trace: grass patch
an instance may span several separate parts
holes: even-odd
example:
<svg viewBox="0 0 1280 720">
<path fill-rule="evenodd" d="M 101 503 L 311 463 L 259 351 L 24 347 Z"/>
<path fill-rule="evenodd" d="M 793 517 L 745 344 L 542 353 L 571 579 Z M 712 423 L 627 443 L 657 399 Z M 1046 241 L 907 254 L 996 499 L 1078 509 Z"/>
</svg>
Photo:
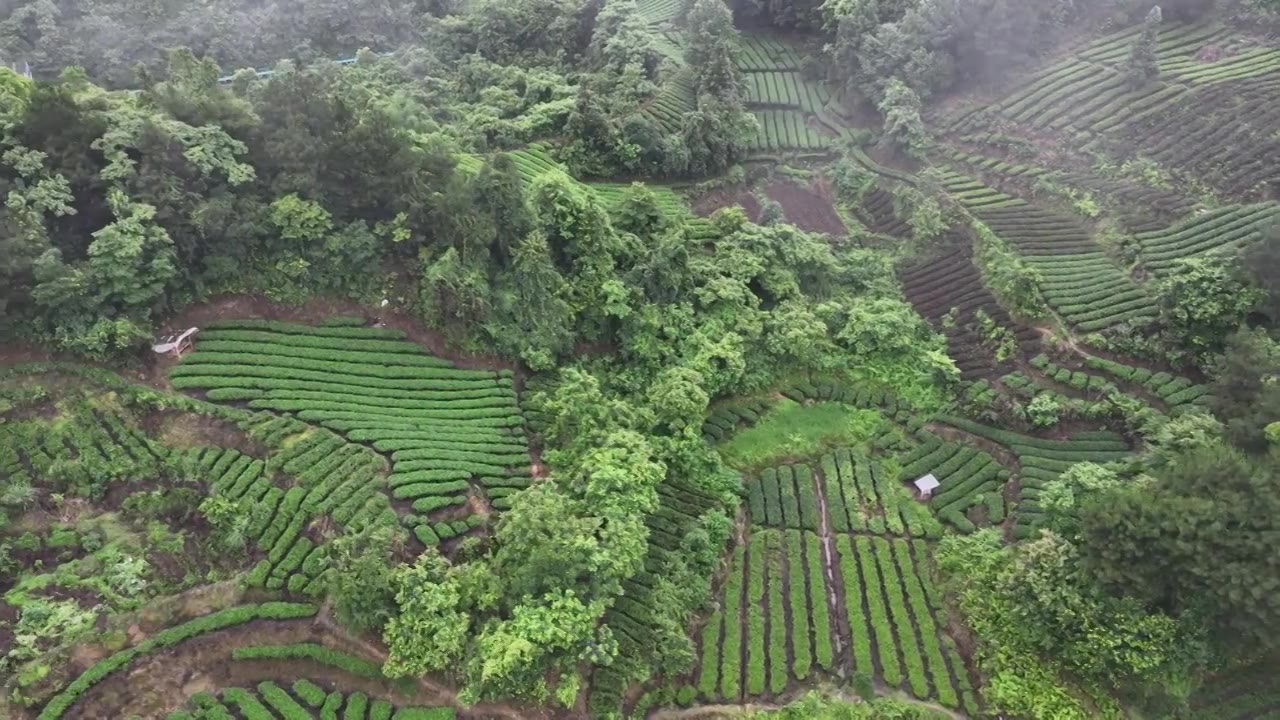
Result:
<svg viewBox="0 0 1280 720">
<path fill-rule="evenodd" d="M 886 421 L 877 411 L 859 409 L 840 403 L 828 402 L 802 405 L 784 397 L 752 427 L 742 429 L 718 448 L 726 463 L 741 470 L 759 469 L 789 458 L 811 458 L 837 447 L 858 445 L 869 440 L 885 427 Z"/>
</svg>

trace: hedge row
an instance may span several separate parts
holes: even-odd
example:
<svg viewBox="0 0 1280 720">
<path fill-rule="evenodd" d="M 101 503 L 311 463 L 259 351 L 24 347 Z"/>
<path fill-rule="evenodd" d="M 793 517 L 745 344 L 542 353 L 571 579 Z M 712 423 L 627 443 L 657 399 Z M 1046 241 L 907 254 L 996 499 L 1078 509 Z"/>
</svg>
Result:
<svg viewBox="0 0 1280 720">
<path fill-rule="evenodd" d="M 840 402 L 862 408 L 882 410 L 891 415 L 896 415 L 901 409 L 910 409 L 895 397 L 891 392 L 862 385 L 851 387 L 829 382 L 815 383 L 801 382 L 784 391 L 783 395 L 799 402 L 810 400 L 818 400 Z"/>
<path fill-rule="evenodd" d="M 266 681 L 257 684 L 257 695 L 248 689 L 236 687 L 227 688 L 222 691 L 222 701 L 205 692 L 194 694 L 189 701 L 195 712 L 180 711 L 169 714 L 166 720 L 235 720 L 227 704 L 235 708 L 247 720 L 312 720 L 317 710 L 321 720 L 338 720 L 340 708 L 342 720 L 454 720 L 457 712 L 452 708 L 403 707 L 396 710 L 388 700 L 372 701 L 364 692 L 353 692 L 345 697 L 341 691 L 327 693 L 313 682 L 304 678 L 292 683 L 293 696 L 274 682 Z"/>
<path fill-rule="evenodd" d="M 742 424 L 754 424 L 768 409 L 772 405 L 768 399 L 753 399 L 724 404 L 712 409 L 702 428 L 704 439 L 710 444 L 721 441 L 736 431 L 737 427 Z"/>
<path fill-rule="evenodd" d="M 901 572 L 911 612 L 916 621 L 928 666 L 930 678 L 938 701 L 946 707 L 955 709 L 959 706 L 959 699 L 952 683 L 939 641 L 939 631 L 926 597 L 924 588 L 907 543 L 895 540 L 892 544 L 892 553 Z"/>
<path fill-rule="evenodd" d="M 821 538 L 813 533 L 804 533 L 805 570 L 808 587 L 809 614 L 811 619 L 814 636 L 814 657 L 819 667 L 830 672 L 834 670 L 834 656 L 831 635 L 831 626 L 822 558 Z M 798 577 L 793 573 L 793 583 L 798 582 Z"/>
<path fill-rule="evenodd" d="M 799 504 L 799 524 L 801 528 L 815 531 L 819 529 L 819 508 L 815 488 L 813 471 L 808 465 L 796 465 L 793 471 Z"/>
<path fill-rule="evenodd" d="M 316 326 L 262 319 L 240 318 L 213 321 L 207 324 L 201 336 L 227 330 L 254 330 L 291 335 L 322 337 L 373 339 L 399 339 L 405 336 L 402 331 L 390 328 L 338 326 L 326 325 Z"/>
<path fill-rule="evenodd" d="M 336 375 L 330 370 L 312 370 L 300 368 L 244 365 L 240 364 L 206 364 L 175 367 L 170 374 L 170 384 L 175 389 L 251 388 L 270 389 L 277 381 L 306 381 L 325 384 L 330 388 L 338 386 L 359 388 L 362 393 L 364 388 L 404 391 L 491 391 L 502 386 L 485 381 L 440 379 L 415 377 L 387 378 L 370 375 Z"/>
<path fill-rule="evenodd" d="M 1207 401 L 1209 392 L 1207 387 L 1195 384 L 1186 378 L 1174 376 L 1166 372 L 1155 372 L 1145 368 L 1129 366 L 1099 357 L 1091 357 L 1085 360 L 1088 366 L 1142 386 L 1173 407 Z"/>
<path fill-rule="evenodd" d="M 1085 440 L 1062 441 L 1031 437 L 1010 431 L 994 428 L 963 418 L 946 415 L 938 415 L 935 420 L 1008 447 L 1022 447 L 1049 450 L 1060 450 L 1064 444 L 1069 443 L 1072 450 L 1082 452 L 1128 452 L 1130 449 L 1120 436 L 1113 434 L 1101 435 Z"/>
<path fill-rule="evenodd" d="M 367 441 L 384 440 L 389 441 L 404 440 L 455 445 L 478 444 L 509 445 L 523 448 L 527 444 L 526 433 L 522 427 L 505 427 L 465 426 L 453 428 L 447 427 L 433 427 L 421 428 L 411 425 L 407 427 L 395 421 L 386 425 L 375 424 L 372 420 L 368 423 L 353 425 L 345 435 L 352 440 Z"/>
<path fill-rule="evenodd" d="M 499 453 L 445 448 L 419 448 L 392 451 L 392 457 L 395 462 L 418 460 L 426 460 L 455 461 L 479 463 L 500 467 L 525 466 L 530 465 L 530 458 L 527 451 Z"/>
<path fill-rule="evenodd" d="M 240 688 L 229 688 L 222 693 L 223 699 L 236 707 L 245 720 L 277 720 L 276 716 L 250 691 Z"/>
<path fill-rule="evenodd" d="M 201 337 L 197 348 L 200 353 L 227 354 L 269 355 L 304 359 L 379 364 L 387 363 L 388 355 L 393 356 L 391 364 L 400 365 L 445 368 L 455 368 L 451 362 L 422 353 L 422 349 L 412 343 L 360 341 L 343 341 L 336 345 L 330 342 L 298 344 L 294 343 L 282 343 L 275 340 L 213 339 Z"/>
<path fill-rule="evenodd" d="M 319 412 L 332 411 L 345 416 L 356 413 L 366 416 L 377 416 L 413 420 L 460 422 L 473 422 L 478 425 L 518 425 L 523 422 L 514 406 L 499 413 L 489 408 L 427 409 L 366 405 L 331 400 L 279 399 L 268 396 L 250 401 L 249 408 L 299 413 L 299 418 L 306 411 Z"/>
<path fill-rule="evenodd" d="M 867 624 L 869 616 L 867 611 L 883 614 L 883 606 L 875 604 L 879 597 L 879 592 L 875 582 L 875 576 L 860 575 L 858 560 L 854 553 L 849 536 L 839 535 L 835 541 L 841 576 L 843 580 L 846 616 L 849 626 L 854 671 L 868 675 L 874 674 L 875 664 L 873 660 L 871 631 Z M 886 644 L 888 637 L 881 643 L 882 653 L 887 648 L 892 656 L 889 664 L 883 666 L 887 669 L 892 668 L 898 675 L 896 653 Z M 864 588 L 876 590 L 868 595 L 868 611 L 863 609 Z"/>
<path fill-rule="evenodd" d="M 702 698 L 706 700 L 713 700 L 717 698 L 718 682 L 720 666 L 720 650 L 721 634 L 724 623 L 724 618 L 721 611 L 715 611 L 707 622 L 702 631 L 701 640 L 701 653 L 698 680 L 698 690 Z M 731 630 L 736 632 L 736 627 Z"/>
<path fill-rule="evenodd" d="M 393 487 L 392 492 L 393 497 L 397 499 L 415 499 L 428 496 L 451 495 L 469 490 L 471 484 L 465 480 L 435 483 L 420 483 L 404 484 Z"/>
<path fill-rule="evenodd" d="M 475 387 L 495 385 L 506 387 L 510 383 L 499 380 L 495 373 L 488 371 L 466 370 L 449 367 L 408 365 L 398 364 L 396 354 L 388 354 L 384 363 L 378 364 L 365 360 L 353 362 L 340 360 L 320 360 L 289 356 L 238 352 L 215 352 L 198 350 L 185 358 L 171 373 L 181 376 L 225 373 L 206 371 L 207 367 L 236 366 L 244 368 L 254 367 L 324 372 L 337 376 L 372 377 L 387 379 L 411 379 L 476 383 Z"/>
<path fill-rule="evenodd" d="M 173 645 L 196 636 L 259 619 L 283 620 L 314 616 L 317 610 L 314 605 L 282 602 L 270 602 L 257 605 L 239 606 L 216 612 L 161 631 L 133 647 L 118 652 L 96 663 L 75 679 L 49 701 L 38 716 L 38 720 L 53 720 L 62 716 L 84 692 L 114 672 L 124 667 L 139 657 Z"/>
<path fill-rule="evenodd" d="M 899 570 L 894 564 L 889 542 L 882 538 L 856 538 L 858 553 L 871 553 L 879 570 L 881 582 L 886 592 L 890 623 L 905 666 L 907 682 L 912 694 L 919 698 L 928 697 L 929 693 L 924 661 L 913 629 L 913 620 L 908 611 Z"/>
<path fill-rule="evenodd" d="M 726 580 L 724 595 L 724 613 L 725 623 L 724 644 L 721 652 L 720 697 L 727 701 L 735 701 L 741 697 L 741 685 L 742 669 L 740 665 L 742 634 L 741 606 L 743 584 L 745 576 L 745 562 L 746 546 L 740 543 L 734 550 L 732 568 Z"/>
<path fill-rule="evenodd" d="M 262 399 L 270 400 L 300 402 L 307 401 L 342 403 L 356 409 L 365 407 L 380 408 L 390 408 L 419 411 L 423 416 L 433 416 L 433 412 L 448 410 L 469 410 L 479 416 L 506 414 L 518 410 L 514 394 L 496 387 L 497 392 L 478 398 L 450 398 L 435 400 L 412 398 L 371 398 L 361 392 L 346 392 L 331 390 L 273 390 L 265 394 Z"/>
<path fill-rule="evenodd" d="M 796 489 L 796 466 L 783 466 L 778 468 L 778 482 L 783 513 L 783 527 L 801 527 L 801 522 L 799 497 Z"/>
<path fill-rule="evenodd" d="M 803 556 L 804 551 L 803 534 L 797 530 L 786 530 L 786 543 L 788 594 L 787 601 L 792 621 L 791 633 L 793 656 L 791 669 L 796 679 L 802 681 L 807 679 L 812 669 L 813 655 L 810 639 L 811 604 L 806 592 L 806 581 L 808 573 Z M 815 588 L 812 592 L 821 593 Z"/>
<path fill-rule="evenodd" d="M 836 451 L 834 455 L 836 467 L 840 480 L 840 490 L 843 495 L 843 501 L 847 514 L 847 521 L 850 529 L 856 531 L 868 531 L 882 535 L 885 531 L 884 519 L 873 496 L 868 499 L 862 489 L 855 486 L 855 461 L 850 451 L 846 447 Z"/>
<path fill-rule="evenodd" d="M 384 677 L 379 664 L 345 652 L 314 643 L 299 643 L 284 645 L 257 645 L 236 647 L 231 655 L 234 660 L 294 660 L 303 659 L 334 667 L 361 677 L 380 679 Z"/>
<path fill-rule="evenodd" d="M 276 711 L 283 720 L 313 720 L 313 717 L 309 711 L 295 700 L 283 689 L 271 681 L 263 681 L 257 685 L 259 693 L 267 706 Z"/>
<path fill-rule="evenodd" d="M 769 613 L 768 647 L 769 669 L 769 692 L 774 695 L 780 695 L 786 688 L 789 676 L 787 660 L 787 638 L 789 628 L 786 619 L 786 610 L 783 599 L 782 586 L 785 573 L 784 563 L 785 539 L 780 531 L 772 530 L 761 534 L 766 534 L 767 564 L 766 568 L 767 586 L 767 598 Z M 803 583 L 801 589 L 803 595 Z"/>
<path fill-rule="evenodd" d="M 763 609 L 765 578 L 766 534 L 762 532 L 752 534 L 748 544 L 747 568 L 746 621 L 744 625 L 744 634 L 747 647 L 747 660 L 745 689 L 746 695 L 762 695 L 766 687 L 766 663 L 767 641 Z"/>
<path fill-rule="evenodd" d="M 243 372 L 233 369 L 217 374 L 206 374 L 202 365 L 199 373 L 172 375 L 173 387 L 180 389 L 208 389 L 209 399 L 216 399 L 214 395 L 242 393 L 258 397 L 269 391 L 319 391 L 357 393 L 368 398 L 409 398 L 427 400 L 469 399 L 495 397 L 512 397 L 511 389 L 495 385 L 458 385 L 451 381 L 440 388 L 440 382 L 417 380 L 384 380 L 376 378 L 360 378 L 302 371 L 296 374 L 276 368 L 245 368 Z"/>
<path fill-rule="evenodd" d="M 851 528 L 850 521 L 840 483 L 840 477 L 834 455 L 826 455 L 821 458 L 820 463 L 827 508 L 831 530 L 838 533 L 848 532 Z"/>
</svg>

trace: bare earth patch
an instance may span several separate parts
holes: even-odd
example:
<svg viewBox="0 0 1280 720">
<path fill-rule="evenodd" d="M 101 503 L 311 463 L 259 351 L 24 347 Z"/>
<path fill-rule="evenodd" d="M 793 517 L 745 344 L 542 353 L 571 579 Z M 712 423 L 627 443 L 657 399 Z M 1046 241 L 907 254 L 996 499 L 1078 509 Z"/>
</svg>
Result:
<svg viewBox="0 0 1280 720">
<path fill-rule="evenodd" d="M 267 449 L 252 439 L 239 427 L 218 418 L 175 411 L 162 411 L 149 415 L 143 423 L 147 433 L 168 447 L 182 449 L 197 447 L 219 447 L 235 449 L 244 454 L 259 458 L 266 457 Z"/>
<path fill-rule="evenodd" d="M 758 222 L 760 218 L 762 209 L 758 200 L 754 194 L 743 188 L 718 190 L 701 196 L 693 203 L 692 208 L 695 214 L 706 217 L 723 208 L 736 207 L 742 208 L 753 222 Z"/>
<path fill-rule="evenodd" d="M 817 181 L 805 187 L 789 180 L 776 180 L 764 189 L 767 196 L 781 205 L 787 221 L 806 231 L 825 233 L 834 237 L 844 237 L 847 233 L 847 229 L 834 208 L 834 198 L 830 187 L 823 183 Z"/>
</svg>

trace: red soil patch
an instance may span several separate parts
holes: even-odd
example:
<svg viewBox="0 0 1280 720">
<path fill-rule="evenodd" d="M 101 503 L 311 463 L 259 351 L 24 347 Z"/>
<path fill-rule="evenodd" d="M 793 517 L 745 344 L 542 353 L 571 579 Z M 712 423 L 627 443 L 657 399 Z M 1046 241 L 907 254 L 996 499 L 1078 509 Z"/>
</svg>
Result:
<svg viewBox="0 0 1280 720">
<path fill-rule="evenodd" d="M 847 228 L 835 210 L 833 197 L 830 188 L 822 183 L 816 182 L 808 186 L 801 186 L 787 180 L 778 180 L 771 183 L 765 190 L 767 196 L 781 205 L 787 221 L 806 231 L 825 233 L 834 237 L 841 237 L 847 235 Z"/>
<path fill-rule="evenodd" d="M 693 204 L 693 211 L 700 216 L 709 216 L 721 209 L 731 207 L 739 207 L 744 210 L 752 222 L 759 222 L 762 210 L 761 206 L 755 195 L 744 189 L 726 189 L 715 191 L 699 197 Z"/>
</svg>

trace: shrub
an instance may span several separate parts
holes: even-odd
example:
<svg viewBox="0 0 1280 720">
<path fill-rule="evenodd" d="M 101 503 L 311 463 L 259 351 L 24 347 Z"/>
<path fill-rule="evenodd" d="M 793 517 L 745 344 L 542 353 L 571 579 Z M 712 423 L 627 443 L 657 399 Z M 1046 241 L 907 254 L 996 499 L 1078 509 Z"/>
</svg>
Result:
<svg viewBox="0 0 1280 720">
<path fill-rule="evenodd" d="M 292 686 L 294 693 L 306 703 L 313 707 L 319 707 L 324 701 L 326 694 L 324 690 L 311 681 L 304 678 L 294 682 Z"/>
<path fill-rule="evenodd" d="M 229 688 L 223 692 L 223 697 L 227 702 L 236 706 L 245 720 L 276 720 L 276 716 L 250 692 L 241 688 Z"/>
<path fill-rule="evenodd" d="M 257 686 L 260 694 L 267 705 L 278 712 L 284 720 L 313 720 L 311 713 L 298 703 L 285 691 L 273 682 L 263 681 Z"/>
<path fill-rule="evenodd" d="M 391 720 L 393 709 L 389 702 L 385 700 L 379 700 L 374 702 L 370 709 L 369 720 Z"/>
<path fill-rule="evenodd" d="M 869 702 L 875 698 L 875 690 L 872 675 L 867 672 L 857 671 L 852 674 L 851 681 L 852 688 L 857 696 L 863 700 Z"/>
<path fill-rule="evenodd" d="M 347 699 L 347 704 L 344 710 L 343 716 L 344 720 L 364 720 L 369 703 L 369 697 L 361 692 L 356 692 L 349 695 Z"/>
</svg>

